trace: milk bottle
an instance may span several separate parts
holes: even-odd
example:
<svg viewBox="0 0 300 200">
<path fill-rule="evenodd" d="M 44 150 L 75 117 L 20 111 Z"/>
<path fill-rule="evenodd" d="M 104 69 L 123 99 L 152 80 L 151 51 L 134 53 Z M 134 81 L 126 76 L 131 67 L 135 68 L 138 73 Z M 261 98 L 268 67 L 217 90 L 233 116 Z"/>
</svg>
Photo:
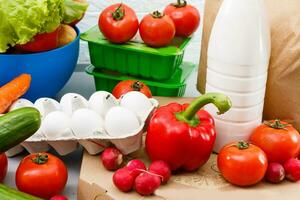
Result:
<svg viewBox="0 0 300 200">
<path fill-rule="evenodd" d="M 229 142 L 239 140 L 247 140 L 253 129 L 261 123 L 266 85 L 270 53 L 270 30 L 264 3 L 264 0 L 224 0 L 217 15 L 211 34 L 208 46 L 207 71 L 207 75 L 206 92 L 220 92 L 229 96 L 232 101 L 232 109 L 223 115 L 217 115 L 215 107 L 210 105 L 205 108 L 214 116 L 216 125 L 217 135 L 214 151 L 218 152 L 223 146 Z"/>
</svg>

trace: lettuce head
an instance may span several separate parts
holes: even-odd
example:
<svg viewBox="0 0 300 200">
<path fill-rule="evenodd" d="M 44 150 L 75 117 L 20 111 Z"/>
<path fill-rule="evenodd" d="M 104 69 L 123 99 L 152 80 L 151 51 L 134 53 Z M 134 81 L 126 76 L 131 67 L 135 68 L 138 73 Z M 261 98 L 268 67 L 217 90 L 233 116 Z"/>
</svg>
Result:
<svg viewBox="0 0 300 200">
<path fill-rule="evenodd" d="M 28 42 L 37 34 L 48 32 L 53 32 L 60 24 L 63 19 L 65 11 L 64 0 L 0 0 L 0 53 L 5 53 L 7 49 L 18 44 L 24 44 Z"/>
</svg>

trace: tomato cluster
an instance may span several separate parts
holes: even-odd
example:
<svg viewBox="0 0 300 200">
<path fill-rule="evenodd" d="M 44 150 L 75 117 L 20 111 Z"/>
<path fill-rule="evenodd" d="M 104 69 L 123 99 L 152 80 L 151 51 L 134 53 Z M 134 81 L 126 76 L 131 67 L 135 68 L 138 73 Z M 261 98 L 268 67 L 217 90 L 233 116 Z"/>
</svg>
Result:
<svg viewBox="0 0 300 200">
<path fill-rule="evenodd" d="M 123 43 L 127 42 L 133 38 L 139 30 L 141 37 L 145 44 L 154 47 L 161 47 L 170 44 L 174 36 L 189 37 L 196 31 L 200 23 L 200 16 L 199 12 L 195 7 L 188 5 L 186 1 L 178 0 L 177 3 L 170 4 L 165 9 L 163 13 L 156 11 L 147 15 L 141 20 L 140 24 L 138 23 L 138 19 L 133 9 L 122 3 L 112 5 L 103 10 L 100 14 L 98 24 L 101 31 L 108 40 L 114 43 Z"/>
<path fill-rule="evenodd" d="M 247 186 L 255 184 L 262 180 L 264 176 L 269 182 L 278 183 L 282 181 L 285 177 L 289 180 L 294 181 L 300 180 L 300 161 L 296 158 L 299 154 L 300 148 L 300 136 L 296 129 L 291 125 L 285 122 L 278 120 L 271 120 L 263 123 L 254 130 L 249 139 L 251 143 L 243 142 L 242 141 L 229 144 L 222 148 L 218 156 L 218 166 L 221 173 L 226 180 L 231 183 L 240 186 Z"/>
</svg>

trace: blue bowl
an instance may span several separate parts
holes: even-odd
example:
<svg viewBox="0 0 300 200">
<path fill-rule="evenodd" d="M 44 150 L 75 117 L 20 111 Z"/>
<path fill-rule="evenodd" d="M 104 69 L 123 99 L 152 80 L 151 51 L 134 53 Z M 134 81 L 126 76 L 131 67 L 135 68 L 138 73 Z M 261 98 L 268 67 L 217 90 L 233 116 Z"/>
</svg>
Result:
<svg viewBox="0 0 300 200">
<path fill-rule="evenodd" d="M 23 73 L 29 73 L 32 77 L 32 81 L 30 87 L 28 91 L 23 97 L 32 101 L 34 101 L 41 97 L 54 97 L 60 91 L 70 78 L 76 66 L 79 54 L 79 43 L 80 33 L 79 29 L 75 27 L 76 33 L 77 31 L 77 36 L 75 40 L 69 44 L 59 48 L 52 50 L 44 52 L 39 53 L 23 54 L 0 54 L 0 87 L 13 79 L 19 75 Z"/>
</svg>

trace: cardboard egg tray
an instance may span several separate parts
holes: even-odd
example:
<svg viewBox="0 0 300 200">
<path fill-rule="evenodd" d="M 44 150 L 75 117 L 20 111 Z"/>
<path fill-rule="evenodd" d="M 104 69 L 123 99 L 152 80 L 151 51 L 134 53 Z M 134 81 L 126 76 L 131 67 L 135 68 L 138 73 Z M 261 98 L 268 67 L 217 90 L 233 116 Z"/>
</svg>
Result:
<svg viewBox="0 0 300 200">
<path fill-rule="evenodd" d="M 32 136 L 22 143 L 12 148 L 6 152 L 6 155 L 10 157 L 14 156 L 20 153 L 25 150 L 29 152 L 29 153 L 46 152 L 52 147 L 57 153 L 63 156 L 68 154 L 74 151 L 81 145 L 89 154 L 94 155 L 99 153 L 107 147 L 111 145 L 116 146 L 124 155 L 134 152 L 142 147 L 142 136 L 145 131 L 147 122 L 149 118 L 152 114 L 155 108 L 158 107 L 158 101 L 151 98 L 149 100 L 152 106 L 149 110 L 142 115 L 137 115 L 140 125 L 139 127 L 130 133 L 124 134 L 118 137 L 109 135 L 105 129 L 95 131 L 87 137 L 78 137 L 71 128 L 65 130 L 59 134 L 60 136 L 56 138 L 50 138 L 46 136 L 43 132 L 43 127 L 44 117 L 42 113 L 42 124 L 39 130 Z M 22 100 L 27 102 L 25 106 L 17 105 L 12 105 L 16 108 L 32 106 L 35 107 L 34 104 L 30 105 L 27 100 Z M 61 123 L 58 120 L 57 123 Z"/>
</svg>

